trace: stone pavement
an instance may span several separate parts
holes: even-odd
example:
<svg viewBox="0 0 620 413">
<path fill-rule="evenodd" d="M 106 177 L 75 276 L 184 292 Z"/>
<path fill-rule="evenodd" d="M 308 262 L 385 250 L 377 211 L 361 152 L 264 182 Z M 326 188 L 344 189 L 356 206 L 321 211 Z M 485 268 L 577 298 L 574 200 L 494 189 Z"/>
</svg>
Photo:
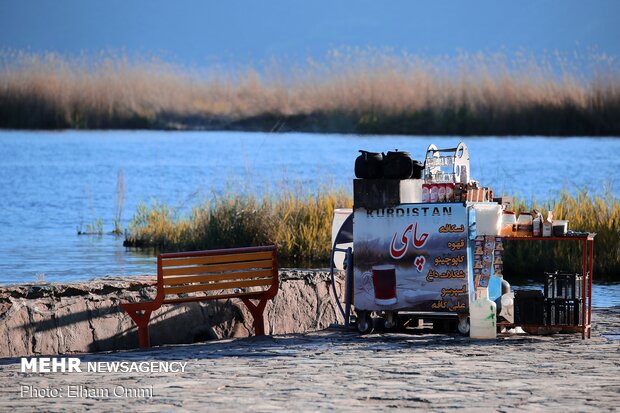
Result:
<svg viewBox="0 0 620 413">
<path fill-rule="evenodd" d="M 421 409 L 439 411 L 451 410 L 468 411 L 613 411 L 620 408 L 620 308 L 594 310 L 592 340 L 581 340 L 580 334 L 544 336 L 512 335 L 489 341 L 474 341 L 458 335 L 385 333 L 361 336 L 355 332 L 331 329 L 310 333 L 258 338 L 230 339 L 200 344 L 162 347 L 146 351 L 132 351 L 78 356 L 82 363 L 97 361 L 187 361 L 184 373 L 20 373 L 20 359 L 0 359 L 0 410 L 103 411 L 239 411 L 265 412 L 282 411 L 373 411 Z M 110 394 L 97 397 L 66 397 L 69 385 L 95 390 L 108 389 Z M 21 394 L 21 388 L 57 388 L 62 394 L 56 398 L 36 398 Z M 123 389 L 130 395 L 115 394 L 114 389 Z"/>
</svg>

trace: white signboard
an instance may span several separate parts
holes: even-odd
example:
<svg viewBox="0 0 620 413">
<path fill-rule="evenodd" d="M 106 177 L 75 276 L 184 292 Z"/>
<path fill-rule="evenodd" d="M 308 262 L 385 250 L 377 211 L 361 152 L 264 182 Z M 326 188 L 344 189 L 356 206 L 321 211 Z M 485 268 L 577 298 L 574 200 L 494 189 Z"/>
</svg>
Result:
<svg viewBox="0 0 620 413">
<path fill-rule="evenodd" d="M 360 310 L 398 310 L 442 312 L 468 312 L 468 208 L 458 203 L 433 204 L 403 204 L 395 207 L 372 210 L 360 208 L 354 211 L 354 307 Z"/>
</svg>

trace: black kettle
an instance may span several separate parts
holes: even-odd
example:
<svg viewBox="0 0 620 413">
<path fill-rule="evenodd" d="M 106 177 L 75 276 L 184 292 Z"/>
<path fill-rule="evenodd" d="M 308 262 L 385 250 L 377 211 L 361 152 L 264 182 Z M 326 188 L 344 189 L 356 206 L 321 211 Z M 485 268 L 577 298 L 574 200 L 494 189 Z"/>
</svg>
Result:
<svg viewBox="0 0 620 413">
<path fill-rule="evenodd" d="M 387 179 L 410 179 L 413 173 L 413 163 L 409 152 L 405 152 L 396 150 L 387 153 L 383 161 L 383 177 Z"/>
<path fill-rule="evenodd" d="M 361 154 L 356 158 L 355 165 L 355 174 L 357 178 L 366 179 L 378 179 L 382 177 L 383 153 L 376 153 L 363 150 L 358 150 Z"/>
<path fill-rule="evenodd" d="M 421 162 L 417 160 L 413 160 L 412 163 L 413 168 L 413 172 L 411 178 L 416 179 L 421 179 L 423 178 L 424 164 Z"/>
</svg>

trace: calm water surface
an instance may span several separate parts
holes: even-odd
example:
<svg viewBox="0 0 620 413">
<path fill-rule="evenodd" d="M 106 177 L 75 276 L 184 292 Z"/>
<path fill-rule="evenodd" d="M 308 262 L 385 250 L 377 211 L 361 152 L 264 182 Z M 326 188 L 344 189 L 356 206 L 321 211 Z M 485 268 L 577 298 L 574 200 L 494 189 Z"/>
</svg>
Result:
<svg viewBox="0 0 620 413">
<path fill-rule="evenodd" d="M 110 275 L 152 274 L 156 272 L 153 257 L 147 253 L 140 253 L 122 248 L 123 239 L 112 236 L 78 236 L 77 231 L 101 218 L 106 232 L 112 231 L 117 202 L 117 188 L 119 171 L 124 180 L 122 225 L 125 229 L 139 203 L 163 202 L 185 213 L 194 205 L 215 195 L 227 192 L 273 193 L 283 188 L 312 193 L 324 185 L 349 188 L 354 177 L 353 166 L 359 150 L 384 151 L 397 149 L 410 151 L 414 158 L 422 160 L 428 145 L 432 142 L 441 148 L 454 147 L 461 139 L 454 137 L 359 136 L 291 133 L 281 134 L 226 132 L 93 131 L 43 132 L 1 131 L 0 139 L 0 283 L 33 282 L 37 273 L 44 273 L 45 280 L 55 282 L 86 279 Z M 615 194 L 620 183 L 620 140 L 612 138 L 527 138 L 464 138 L 470 150 L 472 177 L 497 192 L 542 200 L 555 196 L 562 188 L 574 192 L 583 187 L 600 194 L 606 186 Z"/>
</svg>

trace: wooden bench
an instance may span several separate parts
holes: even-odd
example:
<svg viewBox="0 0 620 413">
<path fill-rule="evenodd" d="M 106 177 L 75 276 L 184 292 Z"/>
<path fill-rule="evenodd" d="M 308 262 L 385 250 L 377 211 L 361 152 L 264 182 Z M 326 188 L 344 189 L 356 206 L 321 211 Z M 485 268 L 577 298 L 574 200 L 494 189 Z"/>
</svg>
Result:
<svg viewBox="0 0 620 413">
<path fill-rule="evenodd" d="M 128 313 L 138 326 L 139 343 L 142 348 L 150 347 L 149 331 L 148 326 L 152 312 L 163 305 L 222 299 L 239 298 L 248 308 L 254 319 L 255 335 L 264 335 L 264 325 L 263 314 L 267 301 L 275 296 L 279 287 L 277 258 L 275 246 L 268 246 L 160 254 L 157 260 L 157 295 L 153 301 L 133 303 L 121 303 L 121 308 Z M 259 300 L 256 304 L 250 300 Z"/>
</svg>

